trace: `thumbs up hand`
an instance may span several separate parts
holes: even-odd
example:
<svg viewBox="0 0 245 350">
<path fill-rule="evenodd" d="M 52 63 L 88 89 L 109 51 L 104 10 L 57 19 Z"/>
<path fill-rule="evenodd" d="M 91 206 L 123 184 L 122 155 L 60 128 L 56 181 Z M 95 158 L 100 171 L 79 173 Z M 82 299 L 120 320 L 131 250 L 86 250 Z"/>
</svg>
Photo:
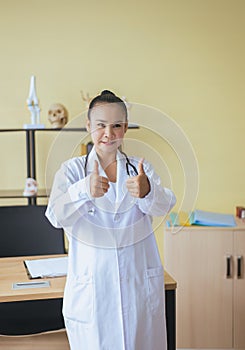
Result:
<svg viewBox="0 0 245 350">
<path fill-rule="evenodd" d="M 94 168 L 90 178 L 90 188 L 91 196 L 96 198 L 104 196 L 104 194 L 108 191 L 109 187 L 109 182 L 107 178 L 99 175 L 99 169 L 98 171 L 99 166 L 98 162 L 95 160 L 94 164 Z"/>
<path fill-rule="evenodd" d="M 143 158 L 139 161 L 138 168 L 138 175 L 133 177 L 130 177 L 126 182 L 126 186 L 131 196 L 138 198 L 144 198 L 150 191 L 150 184 L 148 178 L 145 173 L 144 170 L 143 163 L 144 159 Z"/>
</svg>

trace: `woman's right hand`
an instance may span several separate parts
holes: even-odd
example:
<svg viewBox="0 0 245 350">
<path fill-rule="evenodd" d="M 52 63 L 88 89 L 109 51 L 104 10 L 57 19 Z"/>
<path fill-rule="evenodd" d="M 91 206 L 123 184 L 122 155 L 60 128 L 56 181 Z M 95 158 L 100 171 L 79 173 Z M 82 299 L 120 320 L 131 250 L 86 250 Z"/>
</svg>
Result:
<svg viewBox="0 0 245 350">
<path fill-rule="evenodd" d="M 99 169 L 98 171 L 99 165 L 96 159 L 94 162 L 94 168 L 92 173 L 90 177 L 90 192 L 92 197 L 96 198 L 104 196 L 104 194 L 108 191 L 109 187 L 109 182 L 107 178 L 99 175 Z"/>
</svg>

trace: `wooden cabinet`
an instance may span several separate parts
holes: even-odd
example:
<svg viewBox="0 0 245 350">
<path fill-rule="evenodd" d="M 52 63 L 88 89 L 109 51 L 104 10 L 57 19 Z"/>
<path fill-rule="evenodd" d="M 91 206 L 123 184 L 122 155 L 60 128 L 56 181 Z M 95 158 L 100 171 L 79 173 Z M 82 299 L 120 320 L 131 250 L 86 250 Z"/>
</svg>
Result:
<svg viewBox="0 0 245 350">
<path fill-rule="evenodd" d="M 237 219 L 237 227 L 232 228 L 208 227 L 197 226 L 169 229 L 165 230 L 164 256 L 165 268 L 176 280 L 178 284 L 177 295 L 177 348 L 218 348 L 223 349 L 228 348 L 245 349 L 245 290 L 244 267 L 245 245 L 245 223 Z"/>
<path fill-rule="evenodd" d="M 233 291 L 234 295 L 234 346 L 237 349 L 245 349 L 245 283 L 244 268 L 245 246 L 245 228 L 244 231 L 239 231 L 235 232 L 234 237 L 234 261 L 235 265 L 234 278 L 234 287 Z"/>
</svg>

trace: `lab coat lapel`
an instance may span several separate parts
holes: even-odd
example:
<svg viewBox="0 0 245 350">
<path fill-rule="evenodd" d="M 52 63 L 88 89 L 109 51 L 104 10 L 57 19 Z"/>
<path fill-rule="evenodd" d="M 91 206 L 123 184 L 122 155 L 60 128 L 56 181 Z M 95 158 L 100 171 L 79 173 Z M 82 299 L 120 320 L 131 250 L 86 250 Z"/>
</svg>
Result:
<svg viewBox="0 0 245 350">
<path fill-rule="evenodd" d="M 87 167 L 87 175 L 91 174 L 93 172 L 94 168 L 94 161 L 96 160 L 98 162 L 99 166 L 99 173 L 100 175 L 102 170 L 103 172 L 103 169 L 102 169 L 98 158 L 94 147 L 93 147 L 88 156 Z"/>
</svg>

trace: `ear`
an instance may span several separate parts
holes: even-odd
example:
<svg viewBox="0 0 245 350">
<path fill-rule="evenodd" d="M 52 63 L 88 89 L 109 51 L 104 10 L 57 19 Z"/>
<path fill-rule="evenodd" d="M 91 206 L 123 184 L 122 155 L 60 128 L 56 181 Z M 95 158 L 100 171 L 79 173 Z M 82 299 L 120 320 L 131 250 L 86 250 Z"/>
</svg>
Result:
<svg viewBox="0 0 245 350">
<path fill-rule="evenodd" d="M 126 133 L 128 129 L 128 123 L 127 121 L 124 125 L 124 133 Z"/>
<path fill-rule="evenodd" d="M 86 121 L 86 128 L 89 133 L 91 130 L 90 124 L 90 120 L 88 118 Z"/>
</svg>

